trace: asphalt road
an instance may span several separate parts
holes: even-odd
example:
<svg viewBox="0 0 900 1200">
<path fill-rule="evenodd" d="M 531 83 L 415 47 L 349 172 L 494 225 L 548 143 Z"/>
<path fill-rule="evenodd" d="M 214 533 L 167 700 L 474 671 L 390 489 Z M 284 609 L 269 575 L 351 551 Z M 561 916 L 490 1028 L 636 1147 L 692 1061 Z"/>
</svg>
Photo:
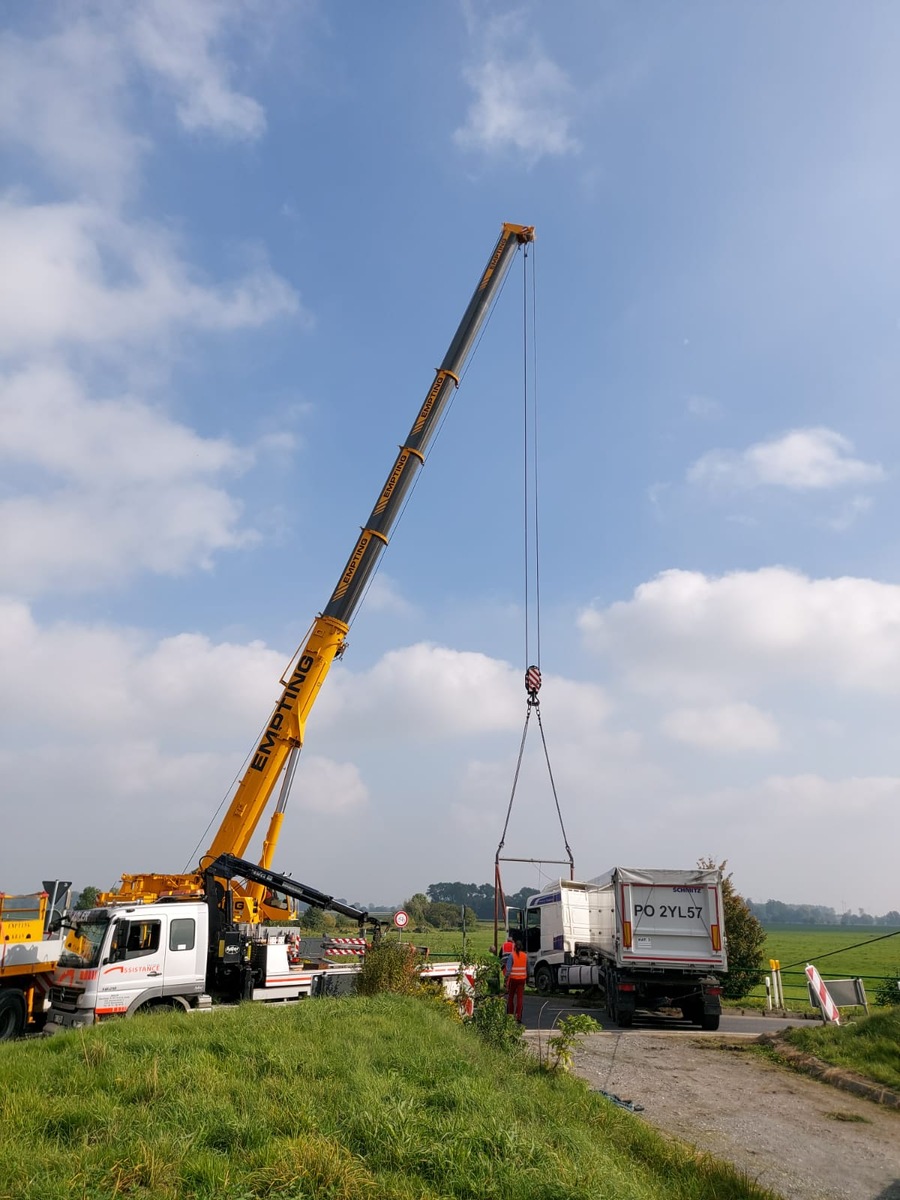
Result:
<svg viewBox="0 0 900 1200">
<path fill-rule="evenodd" d="M 548 1030 L 557 1023 L 558 1017 L 583 1012 L 594 1018 L 604 1029 L 626 1034 L 663 1033 L 697 1036 L 699 1028 L 677 1017 L 636 1011 L 633 1027 L 622 1029 L 609 1018 L 602 1007 L 580 1007 L 575 999 L 563 996 L 544 997 L 526 993 L 523 1024 L 528 1031 Z M 718 1035 L 739 1036 L 756 1036 L 792 1025 L 811 1025 L 809 1019 L 766 1016 L 762 1014 L 742 1015 L 726 1009 L 722 1013 Z"/>
</svg>

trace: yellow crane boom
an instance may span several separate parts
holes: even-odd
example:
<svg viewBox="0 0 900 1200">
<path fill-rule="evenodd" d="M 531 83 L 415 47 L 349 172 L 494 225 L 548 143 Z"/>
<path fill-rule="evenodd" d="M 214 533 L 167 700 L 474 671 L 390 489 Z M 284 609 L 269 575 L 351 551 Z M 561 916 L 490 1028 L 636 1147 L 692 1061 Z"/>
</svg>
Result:
<svg viewBox="0 0 900 1200">
<path fill-rule="evenodd" d="M 260 866 L 270 868 L 298 755 L 304 743 L 306 721 L 334 660 L 342 655 L 350 623 L 419 468 L 449 400 L 460 381 L 462 370 L 519 247 L 534 239 L 533 227 L 506 223 L 501 233 L 440 367 L 324 611 L 315 618 L 306 641 L 293 663 L 280 697 L 211 844 L 194 873 L 185 875 L 123 875 L 120 888 L 99 898 L 101 903 L 112 901 L 151 902 L 166 895 L 203 895 L 203 867 L 224 853 L 243 857 L 280 778 L 284 781 L 268 827 Z M 283 909 L 269 913 L 263 901 L 264 889 L 261 885 L 232 885 L 236 920 L 254 922 L 271 915 L 283 917 Z"/>
</svg>

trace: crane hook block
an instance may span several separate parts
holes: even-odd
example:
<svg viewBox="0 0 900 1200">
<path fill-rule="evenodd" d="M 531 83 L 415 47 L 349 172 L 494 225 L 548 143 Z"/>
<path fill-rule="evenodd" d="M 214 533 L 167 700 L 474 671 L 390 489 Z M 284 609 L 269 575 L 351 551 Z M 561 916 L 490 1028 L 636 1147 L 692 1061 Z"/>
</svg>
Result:
<svg viewBox="0 0 900 1200">
<path fill-rule="evenodd" d="M 527 668 L 525 675 L 525 687 L 529 695 L 533 700 L 537 700 L 537 694 L 541 686 L 541 673 L 537 666 L 532 665 Z"/>
</svg>

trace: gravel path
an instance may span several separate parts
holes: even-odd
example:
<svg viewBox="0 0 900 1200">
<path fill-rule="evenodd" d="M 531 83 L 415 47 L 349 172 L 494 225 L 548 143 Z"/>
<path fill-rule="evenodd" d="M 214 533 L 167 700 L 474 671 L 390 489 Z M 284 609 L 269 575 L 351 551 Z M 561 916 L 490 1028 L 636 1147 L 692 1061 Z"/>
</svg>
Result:
<svg viewBox="0 0 900 1200">
<path fill-rule="evenodd" d="M 749 1042 L 729 1038 L 629 1032 L 625 1035 L 613 1032 L 590 1035 L 577 1048 L 574 1070 L 593 1086 L 644 1106 L 639 1118 L 734 1165 L 754 1180 L 789 1200 L 900 1200 L 900 1114 L 775 1065 L 749 1050 Z"/>
</svg>

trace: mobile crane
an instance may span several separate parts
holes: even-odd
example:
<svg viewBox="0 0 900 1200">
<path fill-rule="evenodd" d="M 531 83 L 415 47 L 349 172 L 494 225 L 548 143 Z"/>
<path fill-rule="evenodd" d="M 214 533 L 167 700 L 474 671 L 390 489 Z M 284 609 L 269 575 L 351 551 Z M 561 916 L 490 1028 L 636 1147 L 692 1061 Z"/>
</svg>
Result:
<svg viewBox="0 0 900 1200">
<path fill-rule="evenodd" d="M 203 896 L 154 903 L 116 904 L 71 914 L 71 927 L 52 982 L 46 1031 L 52 1033 L 90 1026 L 101 1021 L 162 1010 L 193 1012 L 207 1010 L 214 1004 L 297 1001 L 306 997 L 339 995 L 354 991 L 362 964 L 329 962 L 327 939 L 300 939 L 292 930 L 251 924 L 235 919 L 239 897 L 226 885 L 237 877 L 316 908 L 331 909 L 358 922 L 362 942 L 368 925 L 375 943 L 384 924 L 369 913 L 247 860 L 225 853 L 205 866 Z M 420 978 L 465 1005 L 473 981 L 461 962 L 422 963 L 418 967 Z"/>
<path fill-rule="evenodd" d="M 505 223 L 462 319 L 406 439 L 324 610 L 314 620 L 306 640 L 280 681 L 284 687 L 215 836 L 194 873 L 123 875 L 118 889 L 100 896 L 100 904 L 149 903 L 168 898 L 202 898 L 205 893 L 204 873 L 209 864 L 226 854 L 242 859 L 280 779 L 281 789 L 267 828 L 259 866 L 270 869 L 299 755 L 304 743 L 307 718 L 335 659 L 343 656 L 350 624 L 404 503 L 453 392 L 459 385 L 462 371 L 519 247 L 534 240 L 534 227 Z M 243 883 L 229 879 L 235 921 L 247 923 L 283 919 L 283 910 L 266 903 L 266 884 L 247 880 Z"/>
</svg>

